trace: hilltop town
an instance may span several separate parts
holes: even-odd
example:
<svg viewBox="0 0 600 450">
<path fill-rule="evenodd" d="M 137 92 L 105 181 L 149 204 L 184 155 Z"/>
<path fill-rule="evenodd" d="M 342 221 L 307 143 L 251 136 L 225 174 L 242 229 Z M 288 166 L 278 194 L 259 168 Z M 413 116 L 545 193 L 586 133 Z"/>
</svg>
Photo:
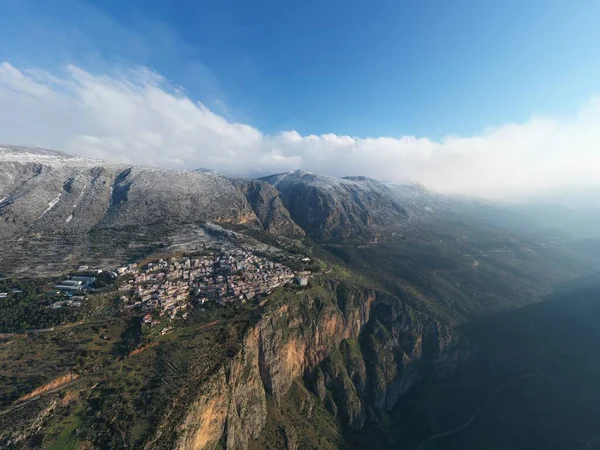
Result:
<svg viewBox="0 0 600 450">
<path fill-rule="evenodd" d="M 118 290 L 122 293 L 121 300 L 125 308 L 141 308 L 145 314 L 144 322 L 152 325 L 159 322 L 156 316 L 165 316 L 171 319 L 178 317 L 186 317 L 188 307 L 192 301 L 202 306 L 209 301 L 221 306 L 231 303 L 259 299 L 269 294 L 277 287 L 294 281 L 300 286 L 305 286 L 311 273 L 307 271 L 295 272 L 283 264 L 271 261 L 250 251 L 234 247 L 218 247 L 206 250 L 200 255 L 160 259 L 141 265 L 135 263 L 120 267 L 115 271 L 119 278 Z M 307 257 L 304 262 L 310 261 Z"/>
</svg>

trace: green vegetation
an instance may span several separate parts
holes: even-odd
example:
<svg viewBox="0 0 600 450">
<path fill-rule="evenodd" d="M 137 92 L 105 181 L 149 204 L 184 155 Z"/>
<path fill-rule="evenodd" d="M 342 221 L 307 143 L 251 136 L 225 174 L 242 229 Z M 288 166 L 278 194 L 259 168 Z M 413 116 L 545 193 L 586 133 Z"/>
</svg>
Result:
<svg viewBox="0 0 600 450">
<path fill-rule="evenodd" d="M 4 280 L 0 286 L 11 293 L 0 306 L 0 325 L 4 331 L 55 326 L 54 332 L 7 335 L 0 338 L 0 398 L 3 411 L 20 404 L 17 399 L 69 372 L 79 378 L 0 418 L 0 430 L 30 431 L 37 419 L 45 433 L 32 432 L 29 445 L 47 448 L 142 448 L 150 441 L 155 449 L 171 449 L 191 404 L 210 378 L 235 358 L 249 329 L 267 313 L 280 341 L 318 335 L 324 346 L 315 367 L 308 367 L 278 402 L 268 395 L 267 424 L 257 440 L 250 443 L 250 449 L 420 448 L 490 448 L 492 440 L 512 448 L 534 448 L 541 441 L 544 448 L 565 448 L 575 440 L 580 449 L 596 445 L 593 417 L 600 415 L 595 400 L 600 394 L 595 378 L 600 366 L 592 350 L 600 337 L 595 331 L 597 290 L 567 290 L 559 297 L 546 297 L 552 287 L 583 271 L 585 265 L 570 258 L 560 259 L 560 252 L 515 237 L 507 232 L 449 224 L 445 227 L 420 227 L 378 243 L 318 245 L 310 240 L 280 240 L 254 231 L 254 237 L 287 249 L 276 256 L 296 268 L 327 272 L 312 278 L 307 289 L 292 285 L 279 286 L 265 301 L 219 307 L 192 307 L 186 320 L 178 319 L 170 332 L 163 334 L 167 321 L 155 326 L 143 325 L 139 312 L 119 308 L 112 280 L 103 279 L 85 307 L 65 316 L 68 309 L 50 310 L 47 289 L 55 280 Z M 366 321 L 359 336 L 343 334 Z M 17 297 L 11 294 L 14 286 L 24 291 Z M 0 447 L 6 435 L 0 431 Z M 525 398 L 527 407 L 518 404 Z"/>
<path fill-rule="evenodd" d="M 0 281 L 0 292 L 8 293 L 8 298 L 0 298 L 0 333 L 12 332 L 22 330 L 46 328 L 58 325 L 62 323 L 73 321 L 78 317 L 78 312 L 72 308 L 51 309 L 47 308 L 52 302 L 67 298 L 55 295 L 55 291 L 50 291 L 54 280 L 38 279 L 7 279 Z"/>
<path fill-rule="evenodd" d="M 268 405 L 267 426 L 258 439 L 250 443 L 249 450 L 278 450 L 284 448 L 296 448 L 300 450 L 315 449 L 327 449 L 332 450 L 343 448 L 344 440 L 340 430 L 340 423 L 322 406 L 320 400 L 310 393 L 300 381 L 295 381 L 279 405 L 275 405 L 270 399 Z"/>
<path fill-rule="evenodd" d="M 67 407 L 67 411 L 65 411 L 65 416 L 57 423 L 47 429 L 45 439 L 46 444 L 45 447 L 48 450 L 78 450 L 80 447 L 80 442 L 77 437 L 78 431 L 82 424 L 82 417 L 84 413 L 81 408 Z"/>
<path fill-rule="evenodd" d="M 168 416 L 165 432 L 154 448 L 169 448 L 177 429 L 176 425 L 182 420 L 192 399 L 191 393 L 226 360 L 237 354 L 241 340 L 247 328 L 254 320 L 252 309 L 236 311 L 232 308 L 218 309 L 203 315 L 197 313 L 184 326 L 179 326 L 173 333 L 157 336 L 137 334 L 141 347 L 127 357 L 119 360 L 104 370 L 96 388 L 86 400 L 94 414 L 87 416 L 85 426 L 87 439 L 101 448 L 112 448 L 125 446 L 137 448 L 152 437 L 154 430 Z M 131 321 L 121 336 L 120 345 L 136 336 L 137 325 Z"/>
<path fill-rule="evenodd" d="M 450 323 L 460 323 L 482 315 L 529 304 L 538 300 L 555 285 L 574 275 L 589 271 L 590 267 L 571 256 L 567 257 L 558 250 L 546 248 L 526 240 L 518 239 L 512 234 L 504 231 L 486 230 L 449 223 L 442 223 L 437 228 L 423 226 L 418 230 L 407 231 L 402 237 L 391 237 L 382 244 L 352 245 L 324 245 L 324 249 L 358 273 L 369 279 L 379 288 L 399 297 L 424 313 L 433 314 Z"/>
<path fill-rule="evenodd" d="M 55 302 L 70 299 L 68 295 L 57 291 L 54 287 L 62 278 L 13 278 L 0 280 L 0 291 L 8 294 L 6 298 L 0 298 L 0 333 L 20 332 L 44 329 L 79 320 L 90 315 L 90 308 L 84 300 L 82 307 L 74 307 L 48 308 Z M 115 289 L 114 280 L 110 274 L 106 272 L 99 273 L 93 272 L 79 272 L 75 275 L 96 277 L 93 292 L 105 292 L 109 293 Z M 92 307 L 99 306 L 96 301 Z M 80 294 L 87 296 L 88 292 Z"/>
<path fill-rule="evenodd" d="M 97 448 L 139 447 L 151 437 L 162 420 L 168 416 L 172 429 L 154 448 L 170 448 L 178 421 L 182 419 L 192 398 L 190 394 L 212 373 L 226 361 L 238 353 L 240 343 L 247 329 L 258 317 L 256 308 L 249 304 L 239 308 L 210 308 L 204 311 L 192 310 L 189 319 L 180 323 L 172 333 L 161 335 L 153 330 L 144 330 L 139 316 L 127 314 L 115 308 L 110 294 L 97 294 L 90 297 L 87 318 L 83 321 L 66 325 L 48 333 L 13 335 L 0 341 L 0 397 L 3 409 L 9 408 L 16 399 L 68 373 L 80 375 L 77 381 L 66 386 L 78 393 L 66 406 L 55 406 L 53 413 L 44 419 L 44 435 L 35 437 L 44 448 L 78 448 L 83 443 L 90 443 Z M 7 414 L 0 416 L 0 430 L 12 429 L 16 426 L 27 427 L 26 419 L 21 425 Z M 38 402 L 41 408 L 46 403 L 43 396 Z M 48 398 L 62 395 L 59 389 Z M 0 447 L 3 437 L 0 431 Z"/>
</svg>

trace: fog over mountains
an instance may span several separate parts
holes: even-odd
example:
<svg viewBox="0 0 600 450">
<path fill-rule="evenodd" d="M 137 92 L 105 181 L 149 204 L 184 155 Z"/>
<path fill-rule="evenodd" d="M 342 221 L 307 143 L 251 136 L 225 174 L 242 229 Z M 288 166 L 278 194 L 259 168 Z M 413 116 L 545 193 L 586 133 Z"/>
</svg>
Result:
<svg viewBox="0 0 600 450">
<path fill-rule="evenodd" d="M 395 228 L 400 229 L 408 223 L 435 213 L 453 213 L 470 212 L 472 217 L 483 216 L 497 208 L 522 221 L 533 220 L 551 227 L 565 221 L 552 220 L 552 215 L 570 216 L 574 232 L 588 232 L 591 224 L 583 225 L 578 213 L 594 205 L 594 191 L 587 191 L 587 197 L 576 191 L 542 201 L 507 204 L 496 204 L 472 198 L 440 195 L 416 185 L 387 184 L 367 177 L 351 176 L 340 178 L 301 171 L 295 171 L 253 179 L 229 177 L 210 170 L 186 171 L 137 166 L 80 157 L 76 155 L 46 149 L 5 145 L 0 148 L 0 233 L 4 239 L 14 239 L 27 235 L 87 234 L 94 229 L 193 223 L 203 221 L 253 225 L 275 234 L 303 235 L 325 240 L 362 237 L 370 240 L 381 232 Z"/>
<path fill-rule="evenodd" d="M 599 143 L 600 101 L 591 97 L 567 117 L 532 116 L 518 122 L 490 124 L 488 128 L 466 136 L 451 135 L 438 137 L 410 135 L 374 136 L 355 136 L 329 132 L 322 134 L 305 134 L 289 129 L 267 132 L 249 124 L 247 119 L 237 120 L 196 101 L 182 89 L 154 71 L 141 67 L 93 73 L 71 64 L 56 71 L 21 68 L 4 61 L 0 66 L 0 133 L 5 141 L 54 147 L 94 158 L 103 158 L 125 163 L 184 169 L 207 167 L 231 176 L 256 177 L 299 169 L 341 177 L 358 174 L 398 183 L 415 182 L 445 194 L 464 194 L 491 198 L 524 197 L 571 185 L 579 187 L 598 187 L 600 178 L 600 162 L 597 150 Z"/>
</svg>

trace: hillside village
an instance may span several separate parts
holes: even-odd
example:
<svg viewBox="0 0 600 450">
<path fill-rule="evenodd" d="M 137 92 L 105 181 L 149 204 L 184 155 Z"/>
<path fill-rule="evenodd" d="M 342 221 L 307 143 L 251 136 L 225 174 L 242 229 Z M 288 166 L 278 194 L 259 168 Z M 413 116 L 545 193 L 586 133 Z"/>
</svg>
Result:
<svg viewBox="0 0 600 450">
<path fill-rule="evenodd" d="M 161 259 L 139 266 L 135 264 L 119 267 L 116 271 L 121 281 L 117 289 L 122 292 L 121 300 L 125 308 L 141 308 L 145 313 L 144 322 L 152 325 L 158 323 L 157 315 L 172 318 L 185 317 L 191 300 L 200 305 L 211 302 L 221 306 L 236 302 L 242 302 L 263 297 L 279 286 L 292 282 L 305 286 L 311 273 L 307 271 L 295 272 L 283 264 L 271 261 L 241 248 L 219 247 L 207 251 L 202 255 L 194 257 L 172 257 L 168 259 Z"/>
<path fill-rule="evenodd" d="M 245 249 L 228 244 L 216 243 L 186 254 L 171 254 L 155 260 L 128 264 L 108 270 L 81 266 L 74 272 L 61 279 L 57 278 L 31 283 L 8 280 L 0 287 L 0 303 L 5 310 L 4 330 L 44 329 L 86 316 L 90 310 L 89 296 L 101 298 L 105 293 L 117 300 L 122 308 L 143 316 L 143 323 L 153 326 L 163 322 L 187 317 L 191 305 L 203 310 L 211 305 L 219 307 L 242 304 L 251 301 L 259 303 L 277 287 L 292 283 L 301 287 L 307 285 L 310 277 L 321 271 L 312 272 L 305 269 L 320 267 L 306 256 L 295 254 L 277 254 L 278 262 L 257 254 L 255 250 Z M 35 313 L 23 306 L 28 298 L 35 299 Z"/>
</svg>

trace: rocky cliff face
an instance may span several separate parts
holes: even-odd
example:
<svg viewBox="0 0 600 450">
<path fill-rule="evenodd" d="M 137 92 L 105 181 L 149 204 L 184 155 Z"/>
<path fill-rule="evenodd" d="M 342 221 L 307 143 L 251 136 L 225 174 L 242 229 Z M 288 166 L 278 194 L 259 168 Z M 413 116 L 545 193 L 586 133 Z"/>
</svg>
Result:
<svg viewBox="0 0 600 450">
<path fill-rule="evenodd" d="M 451 370 L 461 355 L 457 343 L 457 335 L 447 327 L 425 315 L 417 312 L 405 304 L 387 296 L 380 296 L 374 307 L 371 319 L 361 335 L 360 341 L 345 341 L 339 349 L 335 349 L 311 374 L 308 385 L 333 415 L 352 428 L 361 429 L 365 422 L 370 407 L 386 411 L 393 408 L 401 397 L 422 375 L 422 364 L 426 362 L 438 367 L 441 372 Z"/>
<path fill-rule="evenodd" d="M 301 236 L 305 234 L 303 229 L 294 222 L 290 216 L 289 212 L 284 206 L 279 193 L 274 187 L 264 181 L 241 179 L 235 179 L 235 184 L 239 186 L 260 222 L 263 228 L 268 232 L 274 234 L 281 234 L 291 236 Z"/>
<path fill-rule="evenodd" d="M 248 332 L 241 350 L 226 367 L 205 383 L 204 388 L 188 410 L 187 416 L 181 425 L 177 446 L 180 450 L 214 448 L 219 444 L 228 449 L 246 449 L 252 440 L 258 438 L 267 423 L 268 402 L 276 409 L 294 381 L 301 379 L 329 411 L 348 425 L 357 428 L 362 427 L 371 407 L 390 409 L 418 376 L 418 361 L 424 358 L 441 361 L 454 352 L 455 337 L 451 331 L 394 299 L 383 296 L 370 289 L 358 288 L 345 281 L 327 281 L 325 285 L 289 302 L 275 306 Z M 359 337 L 364 338 L 364 354 L 357 342 Z M 298 431 L 290 429 L 285 431 L 292 437 Z"/>
<path fill-rule="evenodd" d="M 315 238 L 328 240 L 360 236 L 369 236 L 383 228 L 399 224 L 405 221 L 407 217 L 406 211 L 395 199 L 387 187 L 377 181 L 362 177 L 349 177 L 341 179 L 299 171 L 262 178 L 280 191 L 283 203 L 290 213 L 293 220 L 304 229 L 307 234 Z"/>
</svg>

